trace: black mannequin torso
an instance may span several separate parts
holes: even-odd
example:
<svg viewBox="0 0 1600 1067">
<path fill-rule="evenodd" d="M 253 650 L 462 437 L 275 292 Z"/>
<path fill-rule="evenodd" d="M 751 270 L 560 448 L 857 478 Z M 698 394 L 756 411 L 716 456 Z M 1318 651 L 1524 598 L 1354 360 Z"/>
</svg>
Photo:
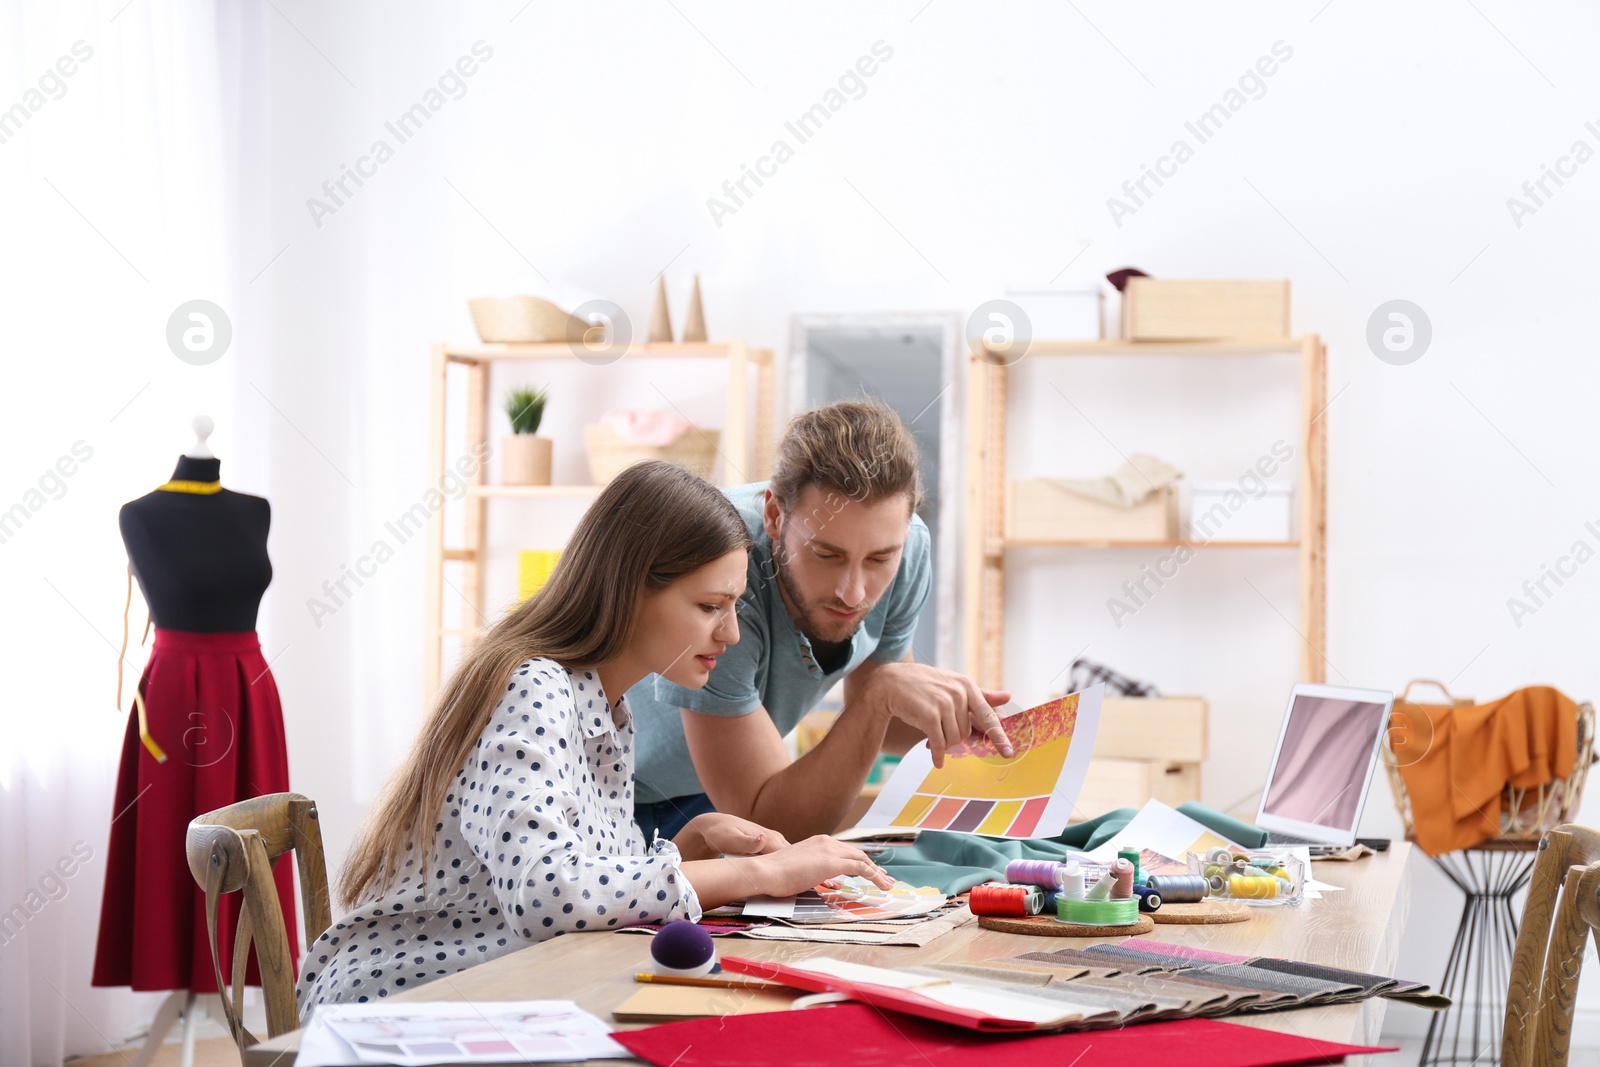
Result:
<svg viewBox="0 0 1600 1067">
<path fill-rule="evenodd" d="M 119 526 L 131 565 L 149 607 L 153 625 L 165 629 L 214 633 L 255 631 L 259 603 L 273 575 L 266 545 L 270 522 L 270 504 L 266 499 L 224 489 L 211 495 L 157 490 L 124 505 L 119 514 Z M 180 457 L 171 479 L 175 481 L 216 482 L 220 474 L 220 460 Z"/>
</svg>

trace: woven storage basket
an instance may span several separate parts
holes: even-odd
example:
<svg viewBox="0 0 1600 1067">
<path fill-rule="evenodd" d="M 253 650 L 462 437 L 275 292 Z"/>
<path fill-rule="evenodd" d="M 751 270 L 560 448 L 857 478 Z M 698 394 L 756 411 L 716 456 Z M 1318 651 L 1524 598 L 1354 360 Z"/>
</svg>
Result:
<svg viewBox="0 0 1600 1067">
<path fill-rule="evenodd" d="M 581 342 L 589 325 L 548 301 L 530 295 L 499 298 L 476 298 L 468 301 L 476 329 L 483 343 L 526 343 Z"/>
<path fill-rule="evenodd" d="M 1578 707 L 1576 757 L 1571 777 L 1529 790 L 1507 786 L 1502 796 L 1501 833 L 1477 847 L 1505 849 L 1536 842 L 1548 831 L 1577 819 L 1589 767 L 1595 761 L 1594 738 L 1596 713 L 1593 703 L 1583 702 Z M 1415 841 L 1415 824 L 1410 798 L 1396 758 L 1390 747 L 1392 731 L 1386 731 L 1383 743 L 1383 763 L 1395 801 L 1403 822 L 1405 840 Z M 1454 698 L 1441 682 L 1419 679 L 1409 683 L 1396 702 L 1423 704 L 1427 702 L 1410 700 L 1410 691 L 1417 686 L 1433 686 L 1445 696 L 1438 706 L 1471 706 L 1472 700 Z"/>
<path fill-rule="evenodd" d="M 720 439 L 720 431 L 693 427 L 668 446 L 654 446 L 633 444 L 623 440 L 610 425 L 601 423 L 585 426 L 585 441 L 592 475 L 597 485 L 604 485 L 626 468 L 640 462 L 659 459 L 679 464 L 703 478 L 711 479 Z"/>
</svg>

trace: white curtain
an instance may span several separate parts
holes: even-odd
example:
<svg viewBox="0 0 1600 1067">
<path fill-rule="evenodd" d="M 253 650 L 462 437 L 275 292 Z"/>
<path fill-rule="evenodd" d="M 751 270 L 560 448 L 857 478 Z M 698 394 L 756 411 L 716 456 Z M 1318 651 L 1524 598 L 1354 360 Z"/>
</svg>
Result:
<svg viewBox="0 0 1600 1067">
<path fill-rule="evenodd" d="M 127 561 L 117 529 L 118 507 L 163 482 L 190 441 L 190 418 L 204 412 L 218 422 L 213 448 L 226 457 L 236 428 L 234 357 L 200 367 L 178 360 L 166 343 L 167 320 L 178 305 L 197 298 L 235 307 L 241 287 L 229 256 L 229 140 L 221 118 L 228 100 L 213 5 L 140 0 L 81 5 L 40 2 L 0 5 L 0 336 L 5 344 L 6 383 L 0 390 L 5 446 L 0 453 L 0 646 L 4 648 L 5 688 L 0 714 L 0 1067 L 31 1067 L 108 1049 L 147 1023 L 162 995 L 89 987 L 124 716 L 113 697 Z M 144 613 L 136 590 L 124 692 L 131 692 L 145 656 L 137 644 Z M 234 345 L 248 344 L 236 321 Z"/>
</svg>

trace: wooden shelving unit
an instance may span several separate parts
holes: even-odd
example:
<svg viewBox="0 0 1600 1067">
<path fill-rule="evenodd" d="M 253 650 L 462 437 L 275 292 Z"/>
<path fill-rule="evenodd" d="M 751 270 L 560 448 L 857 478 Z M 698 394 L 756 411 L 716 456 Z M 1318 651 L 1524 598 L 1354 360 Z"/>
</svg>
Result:
<svg viewBox="0 0 1600 1067">
<path fill-rule="evenodd" d="M 487 484 L 487 464 L 479 464 L 464 497 L 465 514 L 460 544 L 446 545 L 445 508 L 432 513 L 427 545 L 426 634 L 423 681 L 425 702 L 433 700 L 443 678 L 443 639 L 458 636 L 465 651 L 481 628 L 472 606 L 484 603 L 483 563 L 485 520 L 489 501 L 502 498 L 528 500 L 593 499 L 602 489 L 596 485 L 511 486 Z M 726 362 L 727 406 L 721 441 L 724 483 L 766 478 L 769 469 L 774 413 L 774 368 L 771 350 L 736 341 L 725 343 L 652 343 L 631 345 L 620 359 L 706 359 Z M 446 474 L 446 434 L 450 395 L 450 366 L 466 366 L 466 449 L 487 441 L 490 422 L 489 370 L 496 362 L 549 360 L 578 361 L 579 357 L 568 344 L 485 344 L 462 346 L 437 343 L 431 347 L 428 484 L 439 485 Z M 465 599 L 458 622 L 450 627 L 444 617 L 444 563 L 461 562 L 464 566 L 462 593 Z M 756 398 L 753 412 L 748 395 L 753 374 Z"/>
<path fill-rule="evenodd" d="M 1298 538 L 1284 541 L 1234 541 L 1025 539 L 1009 538 L 1006 526 L 1006 432 L 1008 367 L 981 344 L 972 347 L 968 388 L 968 516 L 964 563 L 964 667 L 986 688 L 1003 688 L 1003 643 L 1006 556 L 1009 550 L 1022 547 L 1093 548 L 1164 548 L 1188 543 L 1207 548 L 1298 550 L 1300 567 L 1299 630 L 1301 637 L 1300 680 L 1321 682 L 1325 680 L 1326 614 L 1326 427 L 1320 416 L 1327 403 L 1326 349 L 1316 334 L 1299 338 L 1148 342 L 1142 341 L 1031 342 L 1025 358 L 1177 356 L 1232 357 L 1300 355 L 1301 426 L 1298 447 Z"/>
</svg>

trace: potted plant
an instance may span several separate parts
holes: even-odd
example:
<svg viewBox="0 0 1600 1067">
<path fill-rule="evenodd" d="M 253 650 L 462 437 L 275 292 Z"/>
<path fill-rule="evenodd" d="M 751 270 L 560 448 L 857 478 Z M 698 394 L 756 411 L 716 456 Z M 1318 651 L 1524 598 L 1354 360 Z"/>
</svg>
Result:
<svg viewBox="0 0 1600 1067">
<path fill-rule="evenodd" d="M 502 483 L 508 485 L 551 485 L 553 440 L 537 435 L 548 397 L 548 390 L 529 386 L 509 389 L 503 405 L 511 423 L 512 435 L 503 439 L 502 458 Z"/>
</svg>

